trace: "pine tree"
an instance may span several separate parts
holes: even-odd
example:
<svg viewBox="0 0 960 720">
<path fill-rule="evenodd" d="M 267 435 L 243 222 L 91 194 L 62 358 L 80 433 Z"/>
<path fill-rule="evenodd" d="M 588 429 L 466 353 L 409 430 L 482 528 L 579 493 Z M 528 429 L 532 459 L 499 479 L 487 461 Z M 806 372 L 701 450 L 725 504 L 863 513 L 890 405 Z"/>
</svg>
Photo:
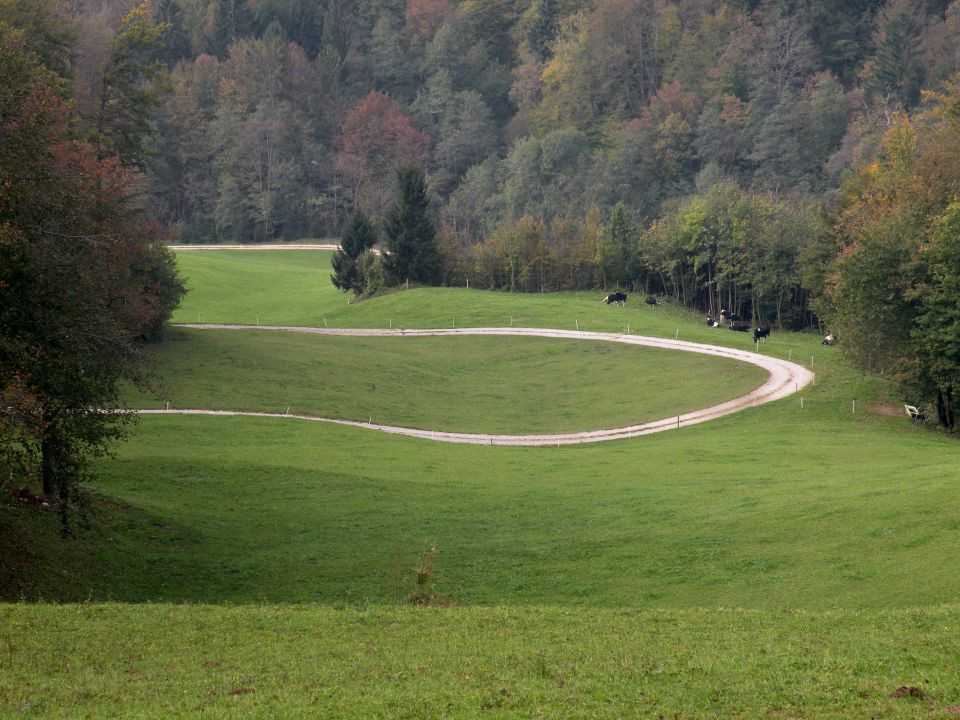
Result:
<svg viewBox="0 0 960 720">
<path fill-rule="evenodd" d="M 408 165 L 398 169 L 395 200 L 386 217 L 384 230 L 387 242 L 387 253 L 385 257 L 386 271 L 392 283 L 399 284 L 410 281 L 431 285 L 439 284 L 442 272 L 442 260 L 438 251 L 435 226 L 430 214 L 429 201 L 424 173 L 419 167 Z"/>
<path fill-rule="evenodd" d="M 865 87 L 874 96 L 893 108 L 905 108 L 915 106 L 919 100 L 924 74 L 921 58 L 921 41 L 925 20 L 922 7 L 916 0 L 889 0 L 877 15 L 874 39 L 876 53 L 865 69 Z"/>
<path fill-rule="evenodd" d="M 340 249 L 333 255 L 332 264 L 334 272 L 331 276 L 331 280 L 334 286 L 343 291 L 353 290 L 355 295 L 360 295 L 364 290 L 364 280 L 363 275 L 357 265 L 358 258 L 376 243 L 377 237 L 375 228 L 362 210 L 357 208 L 351 215 L 344 226 L 340 241 Z"/>
</svg>

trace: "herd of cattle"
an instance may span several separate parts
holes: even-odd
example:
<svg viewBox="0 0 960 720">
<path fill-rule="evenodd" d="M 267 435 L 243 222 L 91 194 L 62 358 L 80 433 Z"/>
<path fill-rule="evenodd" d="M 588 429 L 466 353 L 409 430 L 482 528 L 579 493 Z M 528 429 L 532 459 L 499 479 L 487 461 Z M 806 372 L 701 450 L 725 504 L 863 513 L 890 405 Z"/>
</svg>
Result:
<svg viewBox="0 0 960 720">
<path fill-rule="evenodd" d="M 725 309 L 721 309 L 718 321 L 708 314 L 706 318 L 707 327 L 716 328 L 722 323 L 726 323 L 730 330 L 741 332 L 749 332 L 752 324 L 742 321 L 739 315 L 729 312 Z M 613 292 L 605 296 L 602 301 L 608 304 L 613 304 L 624 306 L 628 298 L 627 294 L 623 292 Z M 759 326 L 753 327 L 753 339 L 755 343 L 761 339 L 765 340 L 770 337 L 771 329 L 769 325 Z M 822 345 L 832 345 L 836 343 L 837 339 L 836 335 L 830 334 L 823 338 Z M 645 300 L 646 304 L 653 306 L 658 304 L 657 297 L 648 295 Z"/>
</svg>

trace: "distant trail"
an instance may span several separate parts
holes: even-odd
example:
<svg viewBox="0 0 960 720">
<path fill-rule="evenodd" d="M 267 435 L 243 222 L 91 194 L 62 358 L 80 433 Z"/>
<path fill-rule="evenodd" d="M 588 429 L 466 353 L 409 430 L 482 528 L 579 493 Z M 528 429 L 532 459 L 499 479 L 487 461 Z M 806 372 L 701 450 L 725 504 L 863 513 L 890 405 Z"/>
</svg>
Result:
<svg viewBox="0 0 960 720">
<path fill-rule="evenodd" d="M 798 364 L 744 350 L 667 339 L 611 333 L 530 328 L 395 329 L 344 329 L 283 326 L 259 326 L 216 324 L 176 324 L 175 327 L 199 329 L 275 331 L 344 336 L 377 337 L 478 336 L 527 336 L 612 342 L 698 353 L 733 359 L 753 364 L 769 372 L 766 382 L 750 393 L 714 406 L 680 415 L 632 426 L 572 433 L 515 435 L 459 433 L 427 430 L 304 415 L 194 409 L 144 410 L 138 411 L 147 414 L 235 415 L 263 417 L 284 417 L 373 429 L 378 431 L 452 443 L 507 446 L 542 446 L 579 444 L 630 438 L 696 424 L 731 414 L 745 408 L 777 400 L 793 394 L 813 381 L 814 374 Z"/>
<path fill-rule="evenodd" d="M 193 244 L 169 245 L 168 247 L 175 251 L 208 250 L 327 250 L 337 250 L 340 246 L 336 244 L 310 243 L 284 243 L 280 244 L 254 244 L 250 245 L 240 244 Z"/>
</svg>

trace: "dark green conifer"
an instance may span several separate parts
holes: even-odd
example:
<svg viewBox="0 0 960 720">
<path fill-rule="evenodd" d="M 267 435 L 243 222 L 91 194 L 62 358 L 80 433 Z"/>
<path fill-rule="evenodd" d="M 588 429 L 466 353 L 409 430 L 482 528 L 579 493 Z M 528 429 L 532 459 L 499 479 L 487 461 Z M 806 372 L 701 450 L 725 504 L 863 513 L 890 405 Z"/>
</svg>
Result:
<svg viewBox="0 0 960 720">
<path fill-rule="evenodd" d="M 429 200 L 424 173 L 419 167 L 408 165 L 398 169 L 395 200 L 386 217 L 384 230 L 387 244 L 387 252 L 384 263 L 390 281 L 395 284 L 411 281 L 429 285 L 439 284 L 442 273 L 442 262 L 437 245 L 435 225 L 430 213 Z"/>
<path fill-rule="evenodd" d="M 351 289 L 357 296 L 364 291 L 363 275 L 357 265 L 357 259 L 377 242 L 377 234 L 373 225 L 362 210 L 357 208 L 352 214 L 344 226 L 340 242 L 340 249 L 336 251 L 332 259 L 332 265 L 334 272 L 331 276 L 331 280 L 334 286 L 345 292 Z"/>
</svg>

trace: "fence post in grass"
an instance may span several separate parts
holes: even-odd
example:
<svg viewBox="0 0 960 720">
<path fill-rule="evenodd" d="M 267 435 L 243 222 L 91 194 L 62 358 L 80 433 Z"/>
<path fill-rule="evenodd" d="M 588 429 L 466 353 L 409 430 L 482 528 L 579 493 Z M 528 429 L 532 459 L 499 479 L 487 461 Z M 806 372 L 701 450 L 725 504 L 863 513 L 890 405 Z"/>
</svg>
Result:
<svg viewBox="0 0 960 720">
<path fill-rule="evenodd" d="M 260 315 L 256 314 L 256 323 L 258 327 L 259 325 L 259 316 Z"/>
<path fill-rule="evenodd" d="M 678 416 L 677 419 L 677 427 L 679 430 L 680 426 L 680 416 Z"/>
<path fill-rule="evenodd" d="M 389 319 L 389 326 L 391 330 L 392 328 L 392 319 Z"/>
<path fill-rule="evenodd" d="M 455 316 L 453 316 L 452 321 L 452 327 L 454 328 L 456 327 L 455 322 Z"/>
<path fill-rule="evenodd" d="M 852 414 L 855 414 L 855 400 L 856 399 L 852 400 Z"/>
<path fill-rule="evenodd" d="M 579 331 L 579 326 L 578 319 L 575 319 L 575 325 L 577 330 Z"/>
<path fill-rule="evenodd" d="M 511 314 L 510 321 L 510 325 L 512 328 L 513 324 L 513 317 Z"/>
<path fill-rule="evenodd" d="M 170 409 L 170 402 L 168 399 L 165 404 L 165 408 L 168 412 Z"/>
<path fill-rule="evenodd" d="M 325 315 L 323 319 L 324 323 L 324 326 L 325 328 L 328 327 L 326 318 Z"/>
<path fill-rule="evenodd" d="M 679 332 L 679 328 L 677 328 L 676 331 L 675 336 L 675 340 L 678 340 Z"/>
<path fill-rule="evenodd" d="M 805 408 L 804 407 L 804 401 L 803 396 L 800 397 L 800 401 L 801 409 Z"/>
<path fill-rule="evenodd" d="M 290 408 L 289 404 L 286 409 L 285 415 L 289 415 Z"/>
</svg>

